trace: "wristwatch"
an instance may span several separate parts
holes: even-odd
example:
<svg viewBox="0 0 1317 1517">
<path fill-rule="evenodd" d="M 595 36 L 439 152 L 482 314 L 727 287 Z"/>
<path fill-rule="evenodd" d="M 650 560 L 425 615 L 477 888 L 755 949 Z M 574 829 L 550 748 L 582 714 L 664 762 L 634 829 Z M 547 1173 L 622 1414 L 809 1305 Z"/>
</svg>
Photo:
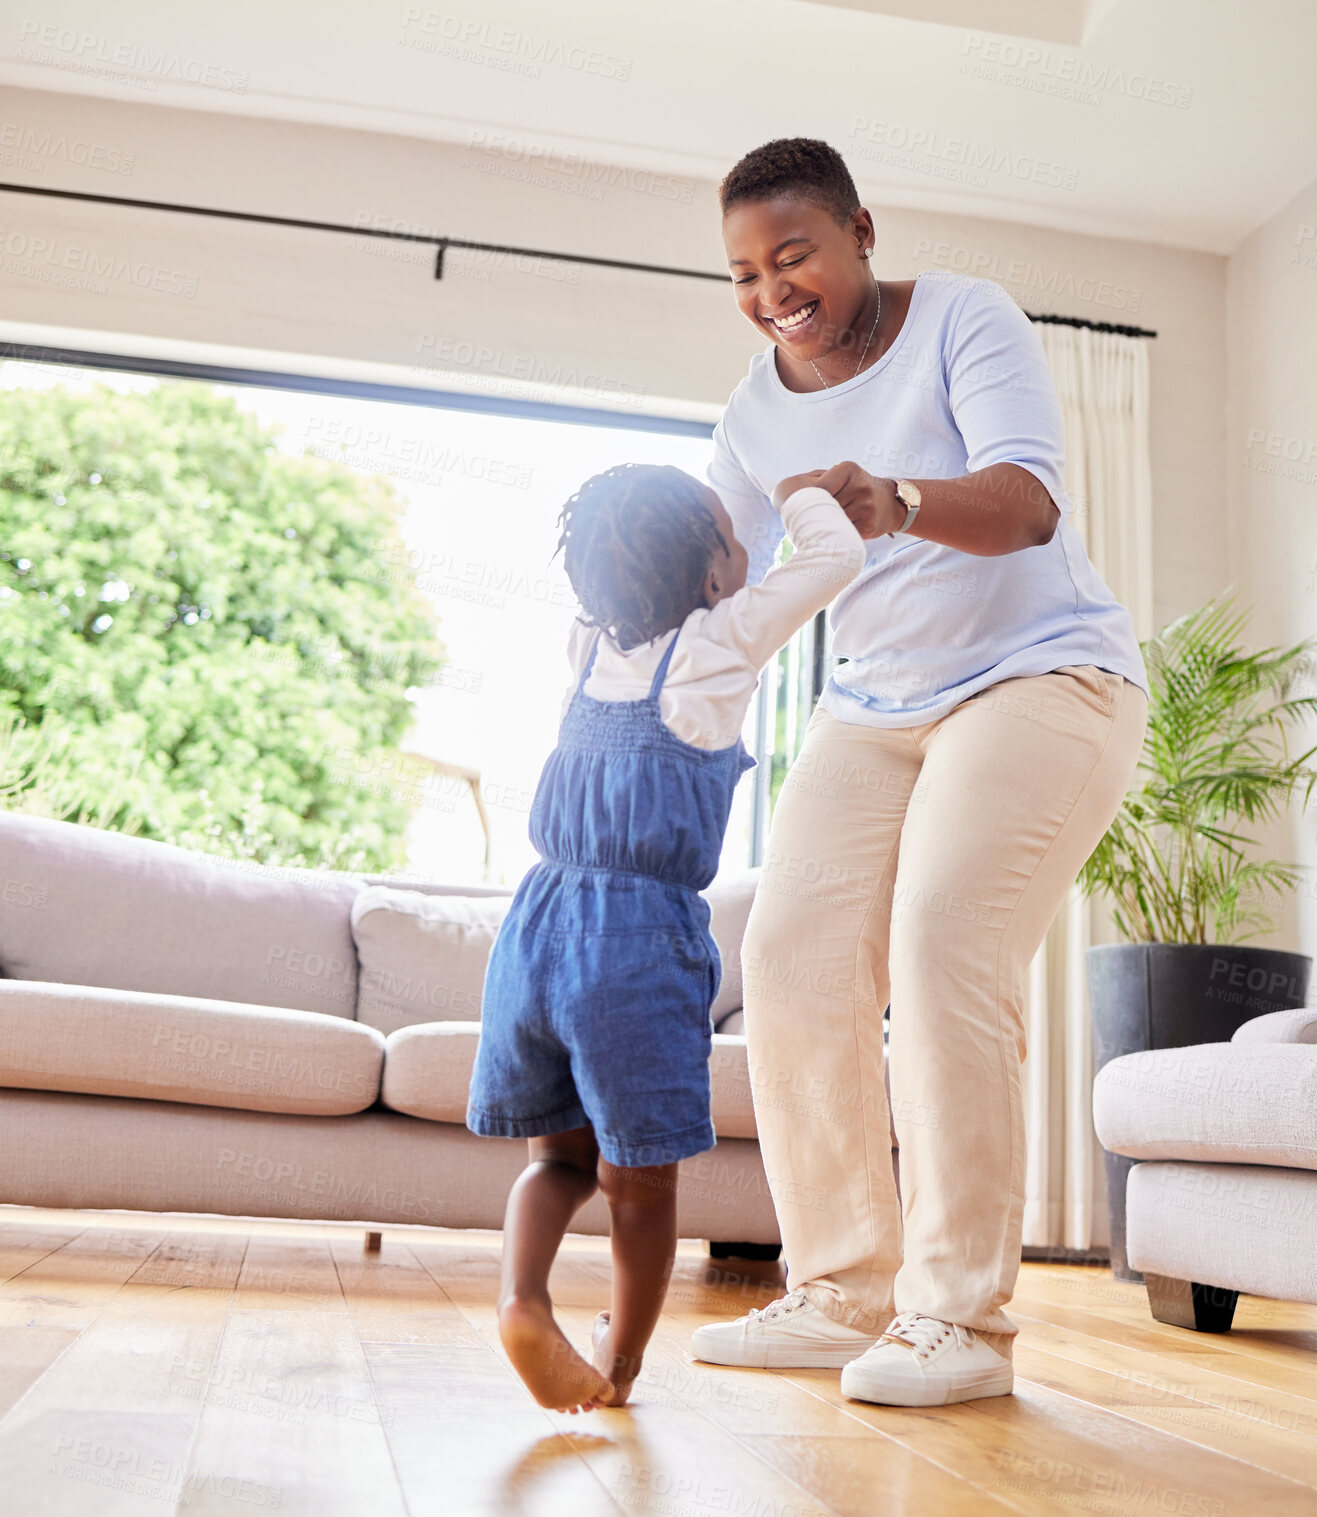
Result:
<svg viewBox="0 0 1317 1517">
<path fill-rule="evenodd" d="M 894 485 L 896 496 L 907 508 L 907 514 L 901 526 L 885 535 L 900 535 L 908 532 L 919 511 L 921 503 L 921 493 L 916 484 L 907 480 L 895 480 Z"/>
</svg>

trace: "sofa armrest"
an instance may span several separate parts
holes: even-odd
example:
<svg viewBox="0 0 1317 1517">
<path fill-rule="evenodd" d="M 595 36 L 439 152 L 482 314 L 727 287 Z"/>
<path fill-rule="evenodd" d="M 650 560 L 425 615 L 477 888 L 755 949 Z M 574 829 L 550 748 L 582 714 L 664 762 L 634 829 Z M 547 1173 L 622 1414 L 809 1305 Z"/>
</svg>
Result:
<svg viewBox="0 0 1317 1517">
<path fill-rule="evenodd" d="M 1244 1044 L 1317 1044 L 1317 1006 L 1279 1011 L 1262 1015 L 1244 1023 L 1233 1033 L 1232 1042 Z"/>
<path fill-rule="evenodd" d="M 749 1072 L 746 1040 L 742 1031 L 724 1031 L 729 1026 L 743 1027 L 743 1014 L 737 1011 L 713 1034 L 710 1066 L 711 1076 L 713 1121 L 718 1137 L 757 1138 L 754 1085 Z M 814 1121 L 850 1121 L 847 1111 L 830 1105 L 824 1093 L 811 1083 L 787 1078 L 780 1083 L 759 1091 L 761 1105 L 782 1108 Z M 889 1109 L 889 1126 L 892 1150 L 897 1150 L 898 1144 L 890 1091 L 890 1065 L 884 1048 L 883 1071 Z"/>
</svg>

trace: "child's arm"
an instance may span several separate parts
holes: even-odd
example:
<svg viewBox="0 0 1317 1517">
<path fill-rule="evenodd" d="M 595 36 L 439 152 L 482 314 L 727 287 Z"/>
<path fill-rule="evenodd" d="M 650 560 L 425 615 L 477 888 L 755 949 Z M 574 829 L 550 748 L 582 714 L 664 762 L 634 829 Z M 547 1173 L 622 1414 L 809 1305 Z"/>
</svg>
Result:
<svg viewBox="0 0 1317 1517">
<path fill-rule="evenodd" d="M 718 603 L 709 611 L 700 630 L 702 636 L 736 648 L 757 672 L 795 632 L 835 598 L 864 568 L 867 556 L 866 543 L 834 498 L 818 486 L 804 485 L 782 498 L 777 508 L 794 549 L 786 564 L 770 570 L 758 585 L 749 585 Z"/>
</svg>

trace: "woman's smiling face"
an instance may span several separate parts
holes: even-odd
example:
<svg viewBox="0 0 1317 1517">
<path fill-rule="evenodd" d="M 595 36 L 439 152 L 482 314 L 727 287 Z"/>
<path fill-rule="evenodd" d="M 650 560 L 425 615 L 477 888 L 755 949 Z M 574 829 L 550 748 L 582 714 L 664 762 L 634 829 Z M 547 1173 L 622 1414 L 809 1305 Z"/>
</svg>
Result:
<svg viewBox="0 0 1317 1517">
<path fill-rule="evenodd" d="M 846 336 L 872 287 L 872 278 L 863 252 L 875 242 L 872 221 L 867 210 L 858 210 L 847 225 L 841 225 L 825 210 L 806 200 L 788 196 L 765 201 L 744 201 L 734 205 L 723 218 L 723 238 L 738 306 L 750 322 L 782 347 L 788 357 L 806 362 L 852 343 Z"/>
</svg>

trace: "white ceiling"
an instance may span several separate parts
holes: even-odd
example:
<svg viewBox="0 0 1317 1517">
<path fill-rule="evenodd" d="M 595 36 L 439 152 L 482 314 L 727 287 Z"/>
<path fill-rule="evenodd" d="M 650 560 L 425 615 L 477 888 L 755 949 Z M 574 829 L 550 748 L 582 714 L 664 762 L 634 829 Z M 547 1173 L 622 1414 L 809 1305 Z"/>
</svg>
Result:
<svg viewBox="0 0 1317 1517">
<path fill-rule="evenodd" d="M 832 5 L 1018 37 L 1027 37 L 1069 43 L 1085 42 L 1117 0 L 814 0 L 814 3 Z"/>
<path fill-rule="evenodd" d="M 113 97 L 145 104 L 309 121 L 446 141 L 469 141 L 472 131 L 510 135 L 544 150 L 575 151 L 638 168 L 716 179 L 747 149 L 777 135 L 824 136 L 846 154 L 867 205 L 904 205 L 1228 252 L 1317 175 L 1317 4 L 1312 0 L 801 0 L 570 0 L 547 9 L 541 0 L 232 0 L 222 6 L 160 0 L 61 0 L 58 9 L 13 6 L 0 31 L 0 83 Z M 1044 41 L 952 24 L 971 15 L 1001 27 L 1031 27 Z M 1085 36 L 1083 44 L 1044 39 Z"/>
</svg>

